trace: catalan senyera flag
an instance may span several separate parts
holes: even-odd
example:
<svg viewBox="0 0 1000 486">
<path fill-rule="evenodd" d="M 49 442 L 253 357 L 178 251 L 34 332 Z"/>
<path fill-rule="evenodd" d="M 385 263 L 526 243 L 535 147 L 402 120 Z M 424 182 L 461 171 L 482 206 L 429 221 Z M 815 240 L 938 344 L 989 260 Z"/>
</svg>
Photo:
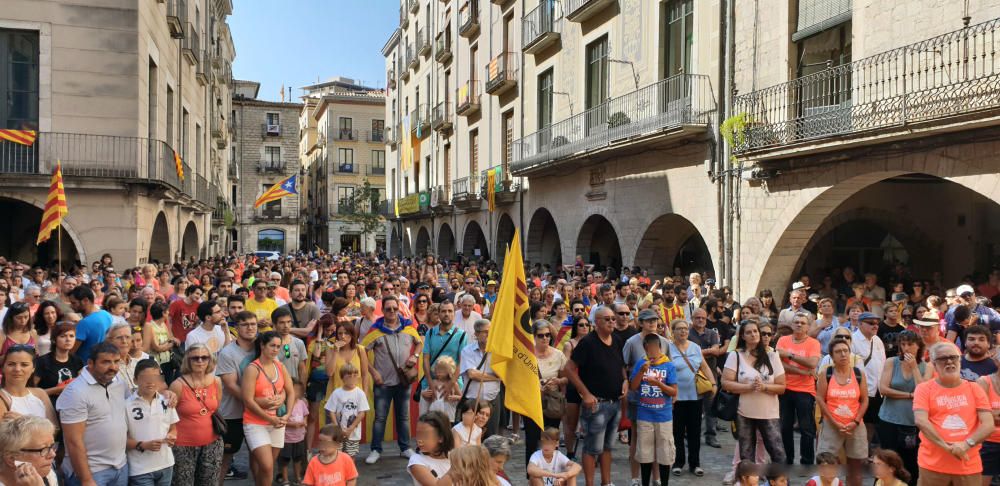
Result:
<svg viewBox="0 0 1000 486">
<path fill-rule="evenodd" d="M 410 161 L 412 150 L 412 140 L 410 136 L 410 125 L 409 116 L 405 115 L 402 119 L 402 124 L 403 146 L 401 156 L 401 165 L 404 172 L 409 169 Z"/>
<path fill-rule="evenodd" d="M 297 175 L 293 175 L 275 184 L 258 197 L 254 204 L 254 208 L 257 208 L 269 202 L 274 201 L 287 196 L 297 194 L 296 185 L 296 179 Z"/>
<path fill-rule="evenodd" d="M 58 231 L 61 225 L 62 220 L 68 213 L 68 208 L 65 195 L 62 176 L 61 166 L 61 162 L 57 161 L 56 167 L 54 168 L 46 203 L 44 209 L 38 237 L 36 242 L 36 246 L 50 239 L 52 231 Z"/>
<path fill-rule="evenodd" d="M 495 197 L 496 189 L 495 191 L 496 179 L 496 168 L 487 170 L 487 179 L 486 183 L 487 187 L 487 194 L 488 210 L 492 213 L 495 209 Z"/>
<path fill-rule="evenodd" d="M 0 139 L 28 146 L 32 146 L 36 140 L 37 132 L 33 130 L 0 129 Z"/>
<path fill-rule="evenodd" d="M 175 168 L 180 181 L 183 181 L 185 177 L 183 167 L 183 163 L 182 159 L 177 151 L 173 151 L 174 160 L 175 164 Z"/>
<path fill-rule="evenodd" d="M 491 354 L 491 367 L 506 387 L 505 406 L 509 409 L 533 420 L 540 428 L 544 429 L 538 363 L 534 351 L 534 339 L 532 334 L 528 295 L 520 246 L 519 230 L 515 229 L 513 239 L 505 258 L 501 285 L 493 312 L 492 323 L 485 351 Z"/>
</svg>

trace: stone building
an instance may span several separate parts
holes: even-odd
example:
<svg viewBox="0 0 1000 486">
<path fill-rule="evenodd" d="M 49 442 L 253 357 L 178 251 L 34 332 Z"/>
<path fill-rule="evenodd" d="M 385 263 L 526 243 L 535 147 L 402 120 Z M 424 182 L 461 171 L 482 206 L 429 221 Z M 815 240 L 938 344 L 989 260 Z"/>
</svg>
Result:
<svg viewBox="0 0 1000 486">
<path fill-rule="evenodd" d="M 163 262 L 218 254 L 228 247 L 223 223 L 227 194 L 222 188 L 228 178 L 230 134 L 227 128 L 232 67 L 235 51 L 226 20 L 232 12 L 232 0 L 169 0 L 156 2 L 112 1 L 98 5 L 62 0 L 7 1 L 0 15 L 0 88 L 6 101 L 0 107 L 0 129 L 34 130 L 39 134 L 31 147 L 0 140 L 0 214 L 5 214 L 6 230 L 0 238 L 0 254 L 21 261 L 48 265 L 56 260 L 59 237 L 38 247 L 34 245 L 54 164 L 61 160 L 69 211 L 61 229 L 62 261 L 90 263 L 108 252 L 118 266 L 126 267 L 153 260 Z M 183 179 L 175 168 L 175 152 L 182 159 Z"/>
<path fill-rule="evenodd" d="M 300 218 L 302 178 L 304 174 L 298 158 L 299 138 L 298 115 L 304 105 L 298 103 L 265 101 L 258 99 L 260 84 L 253 81 L 236 80 L 234 84 L 231 117 L 234 123 L 233 161 L 240 171 L 238 181 L 233 190 L 236 203 L 237 248 L 240 253 L 259 251 L 295 252 L 300 248 Z M 254 208 L 255 200 L 269 188 L 293 175 L 297 175 L 298 196 L 292 195 Z"/>
<path fill-rule="evenodd" d="M 306 218 L 308 249 L 319 248 L 328 252 L 383 252 L 386 246 L 384 224 L 366 232 L 361 221 L 367 218 L 374 222 L 382 207 L 385 197 L 386 148 L 385 143 L 385 91 L 360 85 L 350 78 L 337 77 L 325 82 L 303 87 L 305 103 L 299 115 L 299 124 L 302 130 L 299 155 L 306 170 L 308 208 Z M 359 198 L 367 182 L 370 200 L 359 206 Z"/>
<path fill-rule="evenodd" d="M 521 229 L 526 261 L 554 265 L 572 263 L 577 255 L 599 267 L 639 266 L 654 276 L 698 271 L 711 273 L 743 299 L 769 288 L 781 297 L 802 276 L 838 275 L 845 267 L 890 277 L 903 270 L 947 285 L 1000 264 L 1000 165 L 995 160 L 1000 6 L 997 2 L 793 0 L 771 2 L 596 0 L 429 1 L 402 0 L 398 28 L 383 48 L 387 75 L 388 191 L 394 216 L 388 226 L 390 254 L 478 255 L 499 259 L 516 226 Z M 483 178 L 496 167 L 495 211 L 487 211 Z"/>
</svg>

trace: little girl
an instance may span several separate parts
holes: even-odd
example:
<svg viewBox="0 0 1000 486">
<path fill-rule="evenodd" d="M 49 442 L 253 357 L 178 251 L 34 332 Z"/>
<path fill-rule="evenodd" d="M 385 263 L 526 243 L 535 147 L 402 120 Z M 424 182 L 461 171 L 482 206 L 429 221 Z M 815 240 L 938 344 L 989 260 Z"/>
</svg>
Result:
<svg viewBox="0 0 1000 486">
<path fill-rule="evenodd" d="M 455 439 L 456 447 L 468 445 L 480 445 L 481 438 L 483 430 L 480 426 L 475 424 L 476 419 L 480 411 L 480 406 L 481 402 L 477 404 L 476 400 L 472 399 L 465 399 L 459 406 L 459 411 L 461 419 L 452 429 Z"/>
<path fill-rule="evenodd" d="M 461 391 L 457 383 L 457 369 L 455 361 L 450 356 L 441 356 L 432 366 L 432 377 L 429 381 L 428 389 L 432 392 L 433 398 L 421 400 L 426 404 L 426 411 L 440 411 L 450 418 L 455 417 L 456 405 L 461 397 Z"/>
<path fill-rule="evenodd" d="M 127 321 L 125 316 L 127 309 L 127 305 L 124 300 L 116 296 L 109 296 L 104 303 L 105 310 L 112 315 L 112 325 L 119 323 L 126 323 Z"/>
</svg>

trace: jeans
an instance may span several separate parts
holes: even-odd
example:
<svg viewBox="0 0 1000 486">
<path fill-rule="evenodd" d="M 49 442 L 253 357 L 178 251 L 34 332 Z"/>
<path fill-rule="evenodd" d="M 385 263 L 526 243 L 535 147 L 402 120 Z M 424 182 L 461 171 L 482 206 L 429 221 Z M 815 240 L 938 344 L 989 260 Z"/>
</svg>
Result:
<svg viewBox="0 0 1000 486">
<path fill-rule="evenodd" d="M 390 404 L 392 404 L 395 414 L 395 430 L 397 434 L 399 448 L 401 452 L 408 450 L 410 435 L 409 418 L 410 396 L 411 386 L 405 385 L 383 386 L 375 385 L 374 393 L 375 417 L 372 430 L 371 451 L 383 452 L 382 445 Z"/>
<path fill-rule="evenodd" d="M 771 462 L 780 464 L 785 462 L 786 457 L 783 445 L 781 441 L 780 424 L 780 419 L 753 419 L 737 414 L 736 421 L 736 427 L 740 459 L 754 461 L 756 456 L 757 432 L 761 437 L 766 450 L 771 457 Z"/>
<path fill-rule="evenodd" d="M 620 420 L 620 400 L 598 400 L 596 411 L 582 404 L 580 423 L 584 432 L 584 453 L 593 456 L 597 456 L 606 451 L 610 452 L 614 443 Z"/>
<path fill-rule="evenodd" d="M 801 432 L 800 443 L 801 465 L 810 465 L 814 464 L 815 452 L 816 428 L 814 415 L 815 407 L 815 397 L 809 393 L 796 391 L 787 391 L 779 397 L 781 424 L 781 434 L 783 446 L 786 454 L 786 464 L 793 464 L 795 455 L 794 427 L 797 420 Z"/>
<path fill-rule="evenodd" d="M 170 486 L 173 475 L 173 467 L 169 467 L 159 470 L 144 474 L 129 477 L 129 486 Z"/>
<path fill-rule="evenodd" d="M 705 394 L 707 395 L 702 395 L 701 400 L 703 408 L 703 413 L 702 415 L 704 419 L 705 427 L 704 435 L 707 440 L 716 438 L 717 434 L 716 428 L 717 424 L 717 417 L 715 417 L 712 411 L 712 404 L 715 395 L 711 394 Z"/>
<path fill-rule="evenodd" d="M 673 403 L 673 433 L 676 451 L 676 455 L 673 467 L 683 469 L 687 463 L 692 470 L 700 465 L 701 426 L 702 410 L 702 400 L 684 400 Z M 685 452 L 685 439 L 687 448 Z"/>
<path fill-rule="evenodd" d="M 99 486 L 128 486 L 129 477 L 128 474 L 128 464 L 119 469 L 109 468 L 92 474 L 94 482 Z M 71 475 L 66 478 L 66 486 L 81 486 L 81 480 L 75 475 Z"/>
</svg>

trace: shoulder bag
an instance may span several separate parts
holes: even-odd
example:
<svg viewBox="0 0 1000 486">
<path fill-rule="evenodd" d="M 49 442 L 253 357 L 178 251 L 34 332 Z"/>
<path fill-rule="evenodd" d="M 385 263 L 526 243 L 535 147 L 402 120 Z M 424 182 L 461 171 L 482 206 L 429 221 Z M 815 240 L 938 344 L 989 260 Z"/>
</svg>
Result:
<svg viewBox="0 0 1000 486">
<path fill-rule="evenodd" d="M 460 404 L 465 401 L 470 386 L 472 381 L 471 379 L 467 379 L 464 385 L 461 397 L 458 403 Z M 484 353 L 480 361 L 475 368 L 478 371 L 482 371 L 481 369 L 488 357 L 490 353 Z M 456 425 L 461 419 L 460 413 L 456 407 L 454 422 Z M 483 386 L 483 383 L 480 383 L 480 386 Z"/>
<path fill-rule="evenodd" d="M 459 329 L 454 329 L 452 333 L 451 332 L 444 343 L 430 361 L 430 365 L 433 366 L 433 365 L 445 350 L 452 339 L 458 332 L 463 332 Z M 412 397 L 413 401 L 418 402 L 420 401 L 420 396 L 421 388 L 419 385 L 414 392 Z M 433 328 L 428 332 L 427 339 L 431 338 L 434 332 Z"/>
<path fill-rule="evenodd" d="M 273 392 L 275 396 L 278 394 L 275 384 L 269 380 L 267 377 L 266 373 L 260 365 L 253 363 L 254 366 L 258 369 L 261 374 L 263 374 L 272 387 Z M 277 409 L 276 414 L 277 417 L 284 417 L 287 413 L 287 403 L 282 403 L 280 407 Z M 275 370 L 279 373 L 281 373 L 280 369 Z"/>
<path fill-rule="evenodd" d="M 720 388 L 714 399 L 712 406 L 712 410 L 715 416 L 724 421 L 734 421 L 737 415 L 740 395 L 726 391 Z M 740 362 L 740 357 L 738 349 L 736 352 L 736 373 L 738 382 Z"/>
<path fill-rule="evenodd" d="M 391 349 L 388 345 L 387 336 L 382 336 L 382 339 L 386 341 L 387 353 L 400 381 L 400 384 L 405 385 L 409 385 L 416 381 L 418 374 L 418 369 L 417 365 L 412 366 L 400 367 Z M 412 355 L 412 344 L 410 351 Z"/>
<path fill-rule="evenodd" d="M 677 348 L 681 356 L 689 368 L 695 376 L 695 382 L 696 394 L 700 396 L 707 393 L 711 393 L 714 384 L 700 369 L 696 370 L 690 362 L 684 351 L 679 348 Z"/>
<path fill-rule="evenodd" d="M 227 432 L 228 426 L 224 418 L 222 418 L 217 409 L 211 414 L 213 433 L 218 436 L 224 436 Z M 192 392 L 196 398 L 202 405 L 203 409 L 207 410 L 207 406 L 203 397 L 196 393 L 194 389 L 185 377 L 181 374 L 181 378 L 185 384 Z"/>
</svg>

